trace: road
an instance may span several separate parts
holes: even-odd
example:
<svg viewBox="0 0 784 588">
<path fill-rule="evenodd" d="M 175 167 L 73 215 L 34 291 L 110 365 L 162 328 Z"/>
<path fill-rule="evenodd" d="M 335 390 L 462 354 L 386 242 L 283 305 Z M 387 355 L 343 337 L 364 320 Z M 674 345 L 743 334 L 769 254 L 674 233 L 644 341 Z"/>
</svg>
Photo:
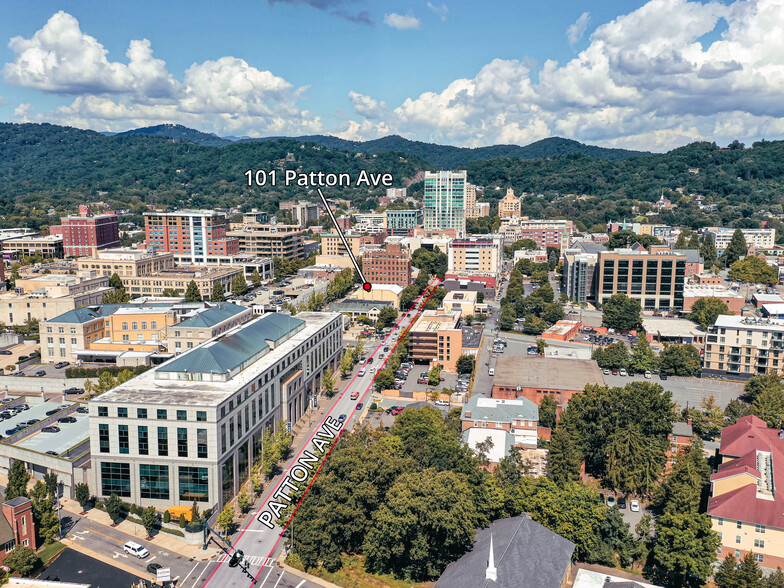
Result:
<svg viewBox="0 0 784 588">
<path fill-rule="evenodd" d="M 375 373 L 382 368 L 398 340 L 398 336 L 413 324 L 427 299 L 420 296 L 412 308 L 400 317 L 393 332 L 371 349 L 367 349 L 367 361 L 360 367 L 365 369 L 365 376 L 354 375 L 343 391 L 333 399 L 332 405 L 320 423 L 313 427 L 300 445 L 293 449 L 293 456 L 285 464 L 277 482 L 269 485 L 260 502 L 260 507 L 248 521 L 233 543 L 232 549 L 243 551 L 249 574 L 258 579 L 256 586 L 285 586 L 280 578 L 275 578 L 275 573 L 280 571 L 273 563 L 283 547 L 282 536 L 285 530 L 276 525 L 270 530 L 258 517 L 269 514 L 276 501 L 284 502 L 286 493 L 282 483 L 296 479 L 291 474 L 305 450 L 316 453 L 314 442 L 333 434 L 332 425 L 340 422 L 340 415 L 347 415 L 342 422 L 342 429 L 351 429 L 358 422 L 363 411 L 356 408 L 359 402 L 365 410 L 372 400 L 372 390 Z M 229 586 L 250 587 L 251 582 L 238 567 L 232 568 L 225 564 L 226 557 L 222 557 L 213 567 L 202 587 L 224 588 Z M 390 346 L 390 352 L 384 353 L 383 346 Z M 359 397 L 355 400 L 350 398 L 355 391 Z M 275 580 L 279 584 L 268 584 L 271 577 Z M 441 280 L 434 280 L 431 285 L 437 284 Z M 377 356 L 385 354 L 383 361 Z M 426 292 L 432 293 L 432 288 Z"/>
</svg>

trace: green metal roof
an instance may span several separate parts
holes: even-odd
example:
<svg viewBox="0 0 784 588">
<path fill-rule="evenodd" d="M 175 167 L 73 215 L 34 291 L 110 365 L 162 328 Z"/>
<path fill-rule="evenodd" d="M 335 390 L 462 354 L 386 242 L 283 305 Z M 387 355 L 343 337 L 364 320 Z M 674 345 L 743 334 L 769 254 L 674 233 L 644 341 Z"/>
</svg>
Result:
<svg viewBox="0 0 784 588">
<path fill-rule="evenodd" d="M 123 305 L 115 304 L 106 304 L 94 306 L 84 306 L 66 312 L 46 322 L 63 323 L 73 323 L 82 324 L 93 320 L 99 318 L 108 316 Z"/>
<path fill-rule="evenodd" d="M 205 327 L 211 327 L 231 318 L 247 309 L 245 307 L 227 302 L 220 302 L 216 306 L 198 312 L 193 316 L 185 319 L 176 325 L 178 327 L 190 327 L 194 328 Z"/>
<path fill-rule="evenodd" d="M 159 367 L 157 372 L 195 373 L 228 374 L 227 378 L 231 378 L 268 353 L 273 348 L 281 344 L 305 327 L 306 323 L 294 317 L 276 313 L 269 313 L 243 327 L 237 331 L 195 348 L 191 351 Z"/>
</svg>

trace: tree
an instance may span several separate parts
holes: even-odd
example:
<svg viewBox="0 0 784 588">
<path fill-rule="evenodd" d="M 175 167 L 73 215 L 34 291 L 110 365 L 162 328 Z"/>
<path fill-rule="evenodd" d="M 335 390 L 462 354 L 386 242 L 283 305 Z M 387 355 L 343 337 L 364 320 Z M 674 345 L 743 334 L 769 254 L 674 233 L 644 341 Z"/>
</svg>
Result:
<svg viewBox="0 0 784 588">
<path fill-rule="evenodd" d="M 739 564 L 739 574 L 740 586 L 747 588 L 763 588 L 763 574 L 761 568 L 754 559 L 754 554 L 748 551 Z"/>
<path fill-rule="evenodd" d="M 236 296 L 241 296 L 247 292 L 248 288 L 246 279 L 242 273 L 238 273 L 233 276 L 232 281 L 231 288 L 231 292 Z M 213 293 L 215 292 L 215 288 L 213 288 Z M 220 299 L 215 301 L 221 301 Z"/>
<path fill-rule="evenodd" d="M 343 353 L 340 361 L 339 368 L 342 378 L 346 378 L 351 371 L 353 367 L 353 363 L 352 354 L 348 350 Z"/>
<path fill-rule="evenodd" d="M 516 314 L 514 304 L 502 304 L 501 310 L 499 315 L 498 324 L 499 329 L 506 331 L 512 330 L 516 319 Z"/>
<path fill-rule="evenodd" d="M 741 229 L 736 229 L 729 243 L 720 258 L 725 267 L 729 267 L 737 261 L 738 259 L 746 254 L 748 247 L 747 243 Z"/>
<path fill-rule="evenodd" d="M 561 304 L 556 302 L 546 304 L 542 313 L 541 318 L 543 320 L 550 323 L 555 323 L 563 319 L 565 317 L 563 308 Z"/>
<path fill-rule="evenodd" d="M 178 520 L 178 524 L 180 528 L 185 528 L 187 525 L 187 518 L 186 518 L 184 513 L 181 513 Z"/>
<path fill-rule="evenodd" d="M 192 505 L 191 508 L 191 522 L 194 523 L 198 522 L 200 518 L 200 513 L 198 504 L 196 500 L 194 500 Z"/>
<path fill-rule="evenodd" d="M 485 298 L 484 292 L 477 292 L 477 303 L 480 304 L 484 303 L 484 296 Z"/>
<path fill-rule="evenodd" d="M 699 324 L 704 330 L 714 324 L 718 316 L 723 315 L 732 315 L 725 303 L 721 299 L 715 298 L 700 298 L 693 303 L 692 308 L 687 318 Z"/>
<path fill-rule="evenodd" d="M 74 488 L 76 500 L 78 501 L 83 511 L 85 510 L 90 503 L 91 497 L 89 487 L 86 483 L 77 483 Z"/>
<path fill-rule="evenodd" d="M 456 366 L 458 374 L 469 374 L 473 372 L 475 365 L 475 357 L 471 355 L 467 355 L 463 354 L 458 358 Z"/>
<path fill-rule="evenodd" d="M 612 296 L 604 303 L 602 324 L 607 327 L 625 331 L 637 329 L 641 326 L 641 320 L 640 316 L 641 308 L 639 301 L 622 293 L 619 293 Z"/>
<path fill-rule="evenodd" d="M 752 413 L 766 422 L 769 427 L 780 427 L 782 424 L 782 418 L 784 418 L 784 392 L 780 383 L 778 386 L 767 386 L 755 397 L 752 403 Z"/>
<path fill-rule="evenodd" d="M 58 534 L 59 530 L 59 521 L 53 505 L 54 497 L 49 491 L 45 483 L 39 480 L 34 486 L 30 494 L 34 521 L 37 535 L 46 543 L 53 541 Z"/>
<path fill-rule="evenodd" d="M 739 588 L 740 584 L 738 565 L 737 561 L 733 554 L 729 553 L 724 559 L 714 574 L 713 578 L 718 588 Z"/>
<path fill-rule="evenodd" d="M 610 436 L 607 449 L 607 479 L 613 488 L 621 490 L 626 493 L 645 494 L 651 493 L 664 466 L 664 445 L 657 439 L 642 437 L 639 426 L 635 423 L 630 423 L 625 426 L 619 428 Z"/>
<path fill-rule="evenodd" d="M 778 273 L 776 268 L 770 265 L 764 260 L 755 256 L 748 256 L 743 259 L 733 262 L 728 273 L 728 278 L 744 283 L 773 285 L 778 283 Z"/>
<path fill-rule="evenodd" d="M 667 375 L 688 376 L 692 376 L 699 372 L 701 367 L 701 358 L 697 349 L 692 344 L 684 344 L 682 345 L 669 345 L 662 351 L 659 357 L 660 371 Z"/>
<path fill-rule="evenodd" d="M 582 460 L 579 449 L 572 436 L 565 428 L 559 427 L 551 434 L 550 445 L 548 459 L 547 477 L 554 481 L 557 485 L 562 486 L 569 482 L 579 479 L 581 464 Z"/>
<path fill-rule="evenodd" d="M 767 390 L 772 389 L 778 392 L 784 391 L 784 385 L 780 377 L 773 373 L 768 374 L 760 374 L 752 376 L 745 384 L 743 397 L 745 401 L 751 403 L 763 392 Z"/>
<path fill-rule="evenodd" d="M 145 529 L 148 538 L 151 537 L 159 522 L 160 517 L 156 510 L 152 505 L 142 511 L 141 518 L 142 524 Z"/>
<path fill-rule="evenodd" d="M 124 285 L 121 278 L 117 273 L 113 273 L 109 280 L 109 286 L 116 290 L 125 289 Z"/>
<path fill-rule="evenodd" d="M 673 248 L 676 249 L 686 249 L 687 245 L 686 235 L 686 231 L 682 230 L 679 235 L 677 239 Z"/>
<path fill-rule="evenodd" d="M 262 283 L 262 279 L 258 271 L 258 269 L 254 269 L 251 275 L 251 282 L 254 287 L 259 287 Z"/>
<path fill-rule="evenodd" d="M 102 304 L 122 304 L 126 303 L 130 300 L 130 296 L 125 289 L 118 289 L 114 290 L 109 290 L 103 293 L 101 301 Z"/>
<path fill-rule="evenodd" d="M 407 311 L 412 306 L 419 295 L 420 295 L 421 291 L 417 286 L 412 284 L 412 285 L 406 287 L 401 293 L 401 297 L 400 310 Z"/>
<path fill-rule="evenodd" d="M 707 490 L 710 478 L 710 467 L 702 452 L 702 441 L 696 436 L 690 446 L 680 448 L 671 469 L 665 476 L 657 492 L 656 502 L 662 512 L 677 514 L 694 514 L 698 512 L 702 497 Z"/>
<path fill-rule="evenodd" d="M 699 236 L 695 231 L 691 237 L 685 249 L 700 250 L 700 241 Z"/>
<path fill-rule="evenodd" d="M 233 529 L 235 512 L 233 505 L 229 502 L 224 507 L 220 514 L 218 516 L 217 523 L 218 527 L 222 529 L 226 535 L 230 534 Z"/>
<path fill-rule="evenodd" d="M 26 468 L 24 460 L 14 460 L 8 475 L 8 482 L 5 493 L 5 500 L 7 501 L 20 496 L 28 497 L 27 485 L 31 477 Z"/>
<path fill-rule="evenodd" d="M 700 253 L 703 258 L 705 267 L 709 268 L 713 266 L 717 263 L 717 253 L 712 235 L 710 233 L 706 233 L 703 238 L 702 244 L 700 248 Z"/>
<path fill-rule="evenodd" d="M 394 373 L 388 365 L 386 368 L 377 373 L 374 383 L 376 387 L 380 390 L 390 389 L 394 387 L 395 379 Z"/>
<path fill-rule="evenodd" d="M 436 364 L 428 373 L 428 386 L 438 386 L 440 382 L 441 366 Z"/>
<path fill-rule="evenodd" d="M 203 298 L 198 286 L 194 279 L 190 281 L 186 289 L 185 300 L 183 301 L 192 303 L 195 302 L 201 302 Z"/>
<path fill-rule="evenodd" d="M 544 320 L 532 314 L 527 314 L 525 318 L 523 326 L 523 332 L 530 334 L 541 334 L 547 329 L 547 325 Z"/>
<path fill-rule="evenodd" d="M 615 369 L 626 368 L 629 364 L 629 353 L 625 343 L 620 341 L 610 345 L 605 348 L 600 347 L 594 350 L 592 357 L 597 363 L 600 368 L 606 368 Z"/>
<path fill-rule="evenodd" d="M 334 373 L 331 369 L 327 369 L 324 373 L 322 380 L 322 388 L 326 396 L 331 398 L 335 392 L 335 384 Z"/>
<path fill-rule="evenodd" d="M 172 297 L 172 298 L 181 296 L 180 295 L 179 293 L 176 289 L 172 288 L 165 288 L 161 293 L 162 298 L 163 297 Z"/>
<path fill-rule="evenodd" d="M 557 404 L 551 395 L 544 395 L 539 406 L 539 424 L 544 427 L 554 429 L 556 425 L 557 409 Z"/>
<path fill-rule="evenodd" d="M 752 414 L 752 407 L 738 399 L 731 399 L 724 410 L 724 416 L 725 426 L 735 424 L 739 418 Z"/>
<path fill-rule="evenodd" d="M 210 302 L 221 302 L 225 301 L 225 291 L 223 285 L 219 282 L 215 282 L 213 286 L 212 291 L 210 297 Z"/>
<path fill-rule="evenodd" d="M 52 471 L 49 471 L 44 474 L 43 481 L 52 497 L 59 497 L 59 484 L 58 477 L 56 473 Z"/>
<path fill-rule="evenodd" d="M 25 546 L 18 546 L 9 553 L 4 560 L 4 564 L 10 567 L 12 571 L 17 572 L 20 576 L 25 577 L 33 571 L 39 562 L 38 558 L 34 551 L 29 547 Z"/>
<path fill-rule="evenodd" d="M 658 365 L 658 358 L 651 348 L 645 333 L 641 333 L 637 341 L 632 347 L 632 352 L 629 361 L 629 367 L 637 373 L 643 373 L 646 371 L 651 371 L 656 369 Z"/>
<path fill-rule="evenodd" d="M 663 581 L 670 587 L 692 587 L 701 586 L 712 570 L 712 565 L 716 558 L 716 550 L 720 543 L 718 536 L 711 528 L 711 521 L 706 514 L 676 514 L 666 513 L 659 518 L 656 525 L 656 536 L 654 548 L 654 557 L 657 567 L 664 575 Z"/>
<path fill-rule="evenodd" d="M 777 566 L 777 569 L 768 575 L 766 579 L 764 584 L 765 588 L 784 588 L 784 572 L 782 572 L 781 568 Z"/>
<path fill-rule="evenodd" d="M 398 316 L 398 312 L 394 307 L 388 306 L 383 308 L 379 311 L 378 318 L 376 322 L 376 327 L 386 327 L 394 325 L 395 322 Z"/>
<path fill-rule="evenodd" d="M 541 356 L 543 356 L 546 348 L 547 347 L 547 343 L 544 339 L 540 338 L 536 338 L 536 343 L 537 353 Z"/>
<path fill-rule="evenodd" d="M 237 503 L 241 514 L 244 514 L 248 509 L 250 505 L 250 498 L 247 494 L 243 492 L 237 496 Z"/>
<path fill-rule="evenodd" d="M 104 502 L 104 506 L 107 513 L 112 521 L 115 526 L 122 516 L 123 510 L 122 502 L 116 493 L 112 493 Z"/>
</svg>

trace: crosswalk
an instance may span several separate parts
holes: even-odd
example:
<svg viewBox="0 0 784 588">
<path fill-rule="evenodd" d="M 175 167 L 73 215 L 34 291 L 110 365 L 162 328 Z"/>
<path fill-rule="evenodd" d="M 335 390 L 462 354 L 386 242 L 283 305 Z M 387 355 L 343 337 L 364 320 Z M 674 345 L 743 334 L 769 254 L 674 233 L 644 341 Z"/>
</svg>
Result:
<svg viewBox="0 0 784 588">
<path fill-rule="evenodd" d="M 273 562 L 273 558 L 258 556 L 253 556 L 245 555 L 243 558 L 243 565 L 256 567 L 257 566 L 263 568 L 269 566 L 271 566 Z M 230 559 L 230 555 L 224 553 L 217 561 L 217 563 L 224 563 Z"/>
</svg>

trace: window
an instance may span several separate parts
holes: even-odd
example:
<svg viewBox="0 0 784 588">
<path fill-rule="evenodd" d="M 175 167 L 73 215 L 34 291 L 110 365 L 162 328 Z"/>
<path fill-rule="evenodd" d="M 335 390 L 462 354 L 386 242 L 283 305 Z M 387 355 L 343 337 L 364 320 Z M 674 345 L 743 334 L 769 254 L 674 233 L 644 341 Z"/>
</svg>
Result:
<svg viewBox="0 0 784 588">
<path fill-rule="evenodd" d="M 140 494 L 142 498 L 159 499 L 169 500 L 169 470 L 168 466 L 145 464 L 140 464 Z"/>
<path fill-rule="evenodd" d="M 109 496 L 112 494 L 116 494 L 121 497 L 130 497 L 131 493 L 130 472 L 130 464 L 125 463 L 101 462 L 101 492 L 103 496 Z"/>
<path fill-rule="evenodd" d="M 196 414 L 196 420 L 202 422 L 207 420 L 206 413 L 206 411 L 197 411 Z"/>
<path fill-rule="evenodd" d="M 99 424 L 99 451 L 102 453 L 109 453 L 110 451 L 109 432 L 109 428 L 108 424 Z"/>
<path fill-rule="evenodd" d="M 176 419 L 179 421 L 183 421 L 187 420 L 187 411 L 183 410 L 177 410 L 176 413 Z"/>
<path fill-rule="evenodd" d="M 757 548 L 764 548 L 765 546 L 765 541 L 760 539 L 755 539 L 754 542 L 754 547 Z"/>
<path fill-rule="evenodd" d="M 127 418 L 128 416 L 128 411 L 127 407 L 118 407 L 117 410 L 117 417 L 120 418 Z"/>
<path fill-rule="evenodd" d="M 766 531 L 766 527 L 765 525 L 757 524 L 755 526 L 755 531 L 758 533 L 762 533 L 763 535 Z"/>
<path fill-rule="evenodd" d="M 138 322 L 136 321 L 132 321 L 132 330 L 138 330 Z"/>
<path fill-rule="evenodd" d="M 140 455 L 149 455 L 149 449 L 148 426 L 138 426 L 138 451 Z"/>
<path fill-rule="evenodd" d="M 100 407 L 99 405 L 98 410 L 98 416 L 101 417 L 108 417 L 108 407 Z"/>
<path fill-rule="evenodd" d="M 735 558 L 738 559 L 740 558 L 740 550 L 735 550 L 734 555 Z"/>
<path fill-rule="evenodd" d="M 151 321 L 151 329 L 157 329 L 157 321 Z"/>
<path fill-rule="evenodd" d="M 737 529 L 742 529 L 742 521 L 737 521 L 736 524 Z"/>
<path fill-rule="evenodd" d="M 142 330 L 147 330 L 147 323 L 146 321 L 142 321 L 141 326 Z"/>
<path fill-rule="evenodd" d="M 123 322 L 122 325 L 122 330 L 128 330 L 128 324 L 127 322 Z"/>
<path fill-rule="evenodd" d="M 183 466 L 179 468 L 179 497 L 181 501 L 189 502 L 193 501 L 204 502 L 208 502 L 208 468 L 204 468 Z"/>
<path fill-rule="evenodd" d="M 225 452 L 226 450 L 226 428 L 225 424 L 221 424 L 221 454 Z"/>
<path fill-rule="evenodd" d="M 158 456 L 168 456 L 168 442 L 167 427 L 158 427 Z"/>
<path fill-rule="evenodd" d="M 118 429 L 119 447 L 119 452 L 122 454 L 129 454 L 129 434 L 127 425 L 119 425 Z"/>
<path fill-rule="evenodd" d="M 165 409 L 157 409 L 157 419 L 160 420 L 166 420 L 167 418 L 167 410 Z"/>
<path fill-rule="evenodd" d="M 138 408 L 137 411 L 137 418 L 140 419 L 147 419 L 147 409 L 145 408 Z"/>
<path fill-rule="evenodd" d="M 197 458 L 208 458 L 207 443 L 207 429 L 197 429 Z"/>
<path fill-rule="evenodd" d="M 177 428 L 177 439 L 178 457 L 188 457 L 188 437 L 186 428 Z"/>
<path fill-rule="evenodd" d="M 755 552 L 754 557 L 755 562 L 762 563 L 764 560 L 764 558 L 762 554 L 756 554 Z"/>
<path fill-rule="evenodd" d="M 741 544 L 742 539 L 740 535 L 736 535 L 736 541 L 735 539 L 736 544 Z"/>
</svg>

